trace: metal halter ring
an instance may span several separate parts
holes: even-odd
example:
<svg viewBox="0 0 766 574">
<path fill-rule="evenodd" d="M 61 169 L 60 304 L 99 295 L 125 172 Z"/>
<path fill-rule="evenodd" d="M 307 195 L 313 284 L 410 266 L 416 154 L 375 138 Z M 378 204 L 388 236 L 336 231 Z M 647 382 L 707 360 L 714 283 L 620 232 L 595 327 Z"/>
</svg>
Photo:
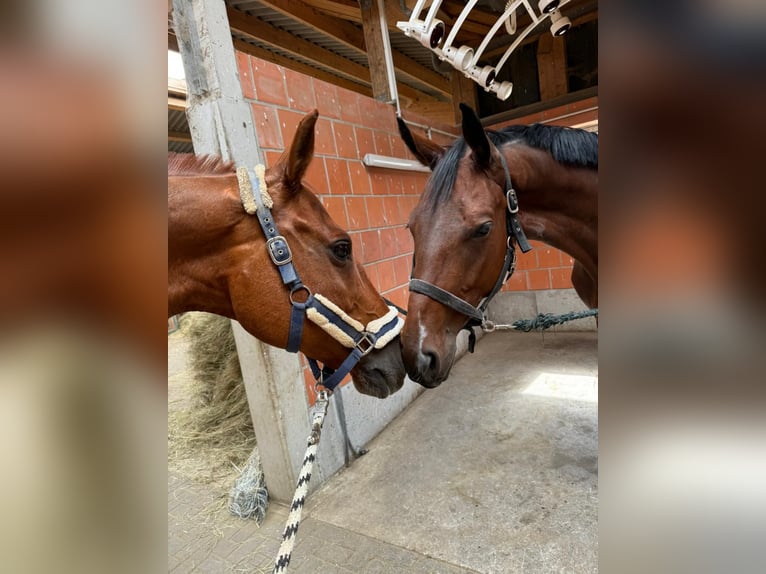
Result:
<svg viewBox="0 0 766 574">
<path fill-rule="evenodd" d="M 312 296 L 311 290 L 307 286 L 300 284 L 295 287 L 290 291 L 289 295 L 289 299 L 292 305 L 301 305 L 307 303 Z M 300 291 L 305 291 L 307 295 L 306 294 L 306 299 L 302 302 L 296 301 L 294 297 L 295 293 Z"/>
<path fill-rule="evenodd" d="M 482 324 L 481 326 L 482 330 L 486 333 L 491 333 L 495 331 L 496 329 L 496 324 L 493 322 L 489 320 L 485 320 Z"/>
<path fill-rule="evenodd" d="M 357 349 L 361 352 L 362 356 L 365 356 L 371 352 L 374 348 L 375 343 L 371 338 L 371 334 L 365 332 L 360 340 L 356 342 L 355 347 Z"/>
</svg>

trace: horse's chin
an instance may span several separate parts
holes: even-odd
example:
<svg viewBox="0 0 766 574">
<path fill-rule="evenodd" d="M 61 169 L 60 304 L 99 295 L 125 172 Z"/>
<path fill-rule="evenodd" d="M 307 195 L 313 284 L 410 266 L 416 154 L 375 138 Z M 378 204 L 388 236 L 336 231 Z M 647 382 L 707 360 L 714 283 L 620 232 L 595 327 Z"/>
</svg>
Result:
<svg viewBox="0 0 766 574">
<path fill-rule="evenodd" d="M 382 399 L 387 397 L 400 389 L 404 383 L 405 371 L 400 352 L 397 338 L 382 349 L 374 351 L 364 358 L 351 373 L 355 387 L 360 393 Z"/>
<path fill-rule="evenodd" d="M 357 369 L 351 373 L 355 387 L 361 393 L 381 399 L 387 398 L 391 394 L 400 389 L 403 383 L 403 376 L 398 379 L 390 375 L 379 369 L 375 368 L 370 370 L 366 369 Z"/>
</svg>

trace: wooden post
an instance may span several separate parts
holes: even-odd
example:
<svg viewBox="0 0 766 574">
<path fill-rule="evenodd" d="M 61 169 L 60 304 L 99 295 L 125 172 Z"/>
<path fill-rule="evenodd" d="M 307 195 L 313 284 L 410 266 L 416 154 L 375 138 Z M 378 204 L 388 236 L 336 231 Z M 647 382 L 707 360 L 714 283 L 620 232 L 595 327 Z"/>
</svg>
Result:
<svg viewBox="0 0 766 574">
<path fill-rule="evenodd" d="M 537 56 L 540 92 L 540 100 L 544 101 L 568 94 L 568 83 L 566 69 L 566 58 L 565 41 L 563 37 L 554 37 L 548 33 L 542 33 L 539 38 L 537 52 Z"/>
<path fill-rule="evenodd" d="M 388 43 L 388 30 L 385 24 L 385 14 L 381 14 L 379 0 L 360 0 L 363 28 L 369 68 L 371 78 L 373 97 L 379 101 L 390 102 L 395 99 L 395 78 L 390 78 L 390 73 L 393 73 L 392 66 L 387 65 L 390 60 L 390 47 Z"/>
<path fill-rule="evenodd" d="M 459 108 L 461 102 L 467 104 L 478 113 L 478 99 L 476 90 L 477 86 L 475 82 L 457 70 L 451 70 L 452 101 L 454 121 L 456 125 L 461 123 L 462 119 L 462 114 Z"/>
</svg>

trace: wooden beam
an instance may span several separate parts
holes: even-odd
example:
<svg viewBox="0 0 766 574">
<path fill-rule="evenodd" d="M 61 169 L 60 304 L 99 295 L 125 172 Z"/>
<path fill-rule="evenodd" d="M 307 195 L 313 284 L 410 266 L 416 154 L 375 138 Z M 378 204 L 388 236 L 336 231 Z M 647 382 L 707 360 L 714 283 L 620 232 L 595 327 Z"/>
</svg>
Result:
<svg viewBox="0 0 766 574">
<path fill-rule="evenodd" d="M 353 48 L 361 52 L 365 52 L 365 44 L 362 32 L 357 26 L 348 21 L 320 13 L 313 9 L 305 2 L 293 0 L 261 0 L 261 3 L 295 20 L 313 28 L 327 35 L 349 47 Z"/>
<path fill-rule="evenodd" d="M 185 111 L 187 108 L 187 103 L 185 98 L 180 98 L 175 96 L 169 95 L 168 98 L 168 109 L 172 110 L 181 111 Z"/>
<path fill-rule="evenodd" d="M 263 4 L 326 35 L 352 49 L 362 56 L 367 54 L 365 38 L 362 30 L 350 22 L 322 14 L 313 9 L 304 2 L 299 2 L 295 0 L 262 0 Z M 432 69 L 422 65 L 397 50 L 392 50 L 392 58 L 397 71 L 408 78 L 425 84 L 446 96 L 450 97 L 450 88 L 449 81 Z"/>
<path fill-rule="evenodd" d="M 301 39 L 287 32 L 241 12 L 227 7 L 227 14 L 231 30 L 295 55 L 312 62 L 318 66 L 332 68 L 334 74 L 371 87 L 370 71 L 367 67 L 363 66 L 307 41 Z M 426 99 L 424 100 L 435 101 L 432 97 L 425 93 L 406 85 L 401 85 L 398 91 L 403 98 L 414 100 Z M 310 75 L 318 77 L 316 73 L 311 71 Z"/>
<path fill-rule="evenodd" d="M 394 100 L 389 79 L 389 71 L 385 52 L 384 35 L 389 31 L 381 26 L 381 16 L 386 17 L 380 12 L 378 0 L 361 0 L 360 3 L 368 63 L 371 76 L 373 95 L 376 100 L 387 102 Z"/>
<path fill-rule="evenodd" d="M 537 55 L 540 95 L 541 102 L 567 94 L 568 89 L 566 62 L 566 51 L 563 37 L 554 37 L 549 34 L 542 34 L 539 39 L 537 50 Z"/>
<path fill-rule="evenodd" d="M 373 92 L 369 86 L 363 85 L 330 73 L 280 55 L 238 39 L 233 39 L 234 46 L 237 50 L 273 63 L 316 78 L 338 86 L 371 97 Z"/>
<path fill-rule="evenodd" d="M 172 50 L 178 52 L 179 50 L 177 39 L 175 35 L 169 31 L 168 34 L 168 50 Z"/>
<path fill-rule="evenodd" d="M 452 124 L 457 124 L 461 122 L 462 117 L 462 113 L 458 107 L 461 102 L 467 104 L 474 110 L 478 110 L 478 99 L 476 89 L 476 84 L 472 79 L 468 78 L 462 73 L 454 69 L 451 73 L 451 81 L 453 92 L 453 98 L 452 102 L 453 110 Z"/>
<path fill-rule="evenodd" d="M 192 138 L 189 132 L 184 132 L 172 131 L 168 130 L 168 140 L 176 142 L 192 142 Z"/>
<path fill-rule="evenodd" d="M 323 66 L 330 67 L 337 71 L 338 75 L 342 75 L 370 86 L 370 71 L 365 67 L 305 40 L 299 38 L 285 31 L 244 13 L 227 7 L 227 14 L 231 30 L 252 38 Z"/>
<path fill-rule="evenodd" d="M 169 94 L 181 96 L 185 98 L 187 94 L 187 85 L 185 79 L 173 78 L 168 78 L 168 92 Z"/>
</svg>

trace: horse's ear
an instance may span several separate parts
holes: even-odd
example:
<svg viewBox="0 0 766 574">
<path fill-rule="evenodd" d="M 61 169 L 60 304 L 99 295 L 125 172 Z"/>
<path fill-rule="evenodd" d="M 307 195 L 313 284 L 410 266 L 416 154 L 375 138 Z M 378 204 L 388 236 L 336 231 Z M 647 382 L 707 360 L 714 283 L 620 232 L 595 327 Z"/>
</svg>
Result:
<svg viewBox="0 0 766 574">
<path fill-rule="evenodd" d="M 300 187 L 301 181 L 313 157 L 315 137 L 315 126 L 318 116 L 318 111 L 314 110 L 306 115 L 301 121 L 298 126 L 288 153 L 286 165 L 284 171 L 284 180 L 288 189 L 292 191 L 297 191 Z"/>
<path fill-rule="evenodd" d="M 397 117 L 397 121 L 401 137 L 409 149 L 420 163 L 433 169 L 444 153 L 445 148 L 426 138 L 413 134 L 409 129 L 407 125 L 401 117 Z"/>
<path fill-rule="evenodd" d="M 488 167 L 490 162 L 492 147 L 480 120 L 472 108 L 462 102 L 459 104 L 462 114 L 462 124 L 463 136 L 466 142 L 471 149 L 475 160 L 477 164 L 483 167 Z"/>
</svg>

